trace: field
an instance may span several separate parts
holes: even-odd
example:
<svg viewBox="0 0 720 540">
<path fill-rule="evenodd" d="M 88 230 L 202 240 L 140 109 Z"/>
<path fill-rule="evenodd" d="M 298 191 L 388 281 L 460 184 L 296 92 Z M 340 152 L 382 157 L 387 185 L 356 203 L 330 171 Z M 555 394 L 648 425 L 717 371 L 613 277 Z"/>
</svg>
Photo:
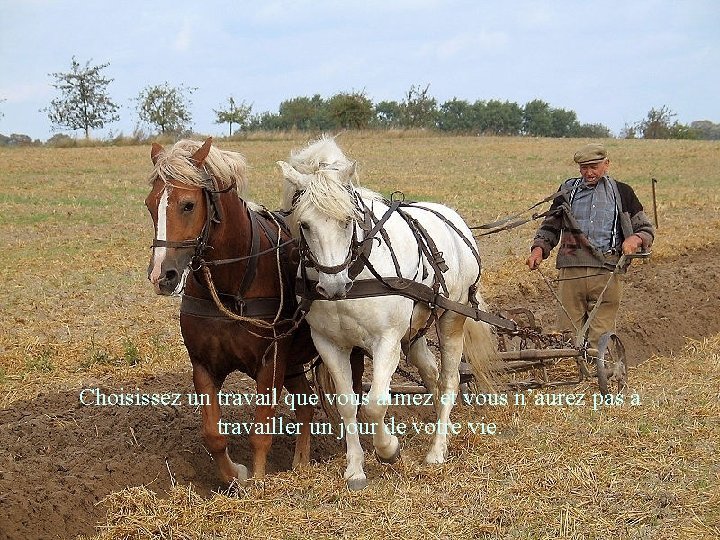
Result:
<svg viewBox="0 0 720 540">
<path fill-rule="evenodd" d="M 720 142 L 608 140 L 612 175 L 631 184 L 652 217 L 651 177 L 657 179 L 658 238 L 650 261 L 632 266 L 618 326 L 635 368 L 630 371 L 631 389 L 642 403 L 592 410 L 592 383 L 570 390 L 587 396 L 585 406 L 460 406 L 453 414 L 462 423 L 483 419 L 499 426 L 498 436 L 478 435 L 466 430 L 451 440 L 451 461 L 435 468 L 420 464 L 430 437 L 420 434 L 403 438 L 403 459 L 392 467 L 377 464 L 365 439 L 370 487 L 361 493 L 347 493 L 342 480 L 344 446 L 332 436 L 316 437 L 311 467 L 290 472 L 293 438 L 277 436 L 271 456 L 271 477 L 225 493 L 200 439 L 200 414 L 191 407 L 82 407 L 77 397 L 81 388 L 191 393 L 190 368 L 178 329 L 178 299 L 155 296 L 145 276 L 153 233 L 143 201 L 148 191 L 149 146 L 131 147 L 0 149 L 0 234 L 4 255 L 0 268 L 0 538 L 195 538 L 257 537 L 270 538 L 398 537 L 409 538 L 713 538 L 720 536 L 720 283 L 716 251 L 720 246 Z M 400 189 L 408 199 L 435 200 L 457 208 L 469 224 L 481 224 L 520 210 L 553 192 L 575 169 L 570 157 L 581 140 L 451 137 L 408 134 L 345 133 L 338 142 L 358 163 L 362 184 L 386 194 Z M 522 265 L 536 225 L 531 224 L 478 240 L 484 262 L 483 293 L 491 307 L 529 306 L 550 326 L 555 308 L 546 284 Z M 308 141 L 301 136 L 217 143 L 221 148 L 241 151 L 251 165 L 249 198 L 273 208 L 279 203 L 280 176 L 274 162 Z M 247 441 L 236 437 L 230 448 L 236 461 L 248 463 Z M 402 407 L 395 415 L 407 421 L 428 416 L 423 407 Z M 247 378 L 238 374 L 229 380 L 229 388 L 247 389 Z M 231 411 L 238 418 L 250 418 L 249 410 Z M 545 274 L 553 277 L 552 264 L 544 264 Z"/>
</svg>

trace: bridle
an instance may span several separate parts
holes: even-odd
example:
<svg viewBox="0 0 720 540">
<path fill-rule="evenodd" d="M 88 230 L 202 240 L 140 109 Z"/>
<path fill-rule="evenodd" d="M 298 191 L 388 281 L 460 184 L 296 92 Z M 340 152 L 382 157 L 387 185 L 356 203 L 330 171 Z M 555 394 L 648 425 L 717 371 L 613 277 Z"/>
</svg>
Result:
<svg viewBox="0 0 720 540">
<path fill-rule="evenodd" d="M 226 193 L 236 187 L 236 182 L 234 178 L 232 182 L 228 187 L 221 189 L 218 188 L 217 180 L 204 169 L 201 169 L 205 183 L 212 183 L 213 189 L 203 186 L 201 188 L 203 192 L 207 209 L 205 222 L 200 234 L 197 238 L 178 241 L 173 241 L 154 239 L 151 248 L 162 247 L 180 249 L 195 249 L 189 265 L 192 271 L 199 270 L 203 262 L 202 257 L 207 248 L 212 246 L 208 245 L 211 229 L 213 224 L 220 224 L 223 218 L 222 211 L 219 201 L 219 195 Z M 173 188 L 182 189 L 188 189 L 172 184 Z"/>
<path fill-rule="evenodd" d="M 324 265 L 320 263 L 310 249 L 301 226 L 299 230 L 299 252 L 301 256 L 302 270 L 304 274 L 306 268 L 312 268 L 327 275 L 335 275 L 347 269 L 349 278 L 353 280 L 363 269 L 367 263 L 372 247 L 372 242 L 380 226 L 373 227 L 373 212 L 362 200 L 352 186 L 348 186 L 347 189 L 353 198 L 356 209 L 362 212 L 362 220 L 355 217 L 350 217 L 353 228 L 353 235 L 345 259 L 337 265 Z M 390 217 L 391 208 L 381 220 L 382 224 Z M 302 191 L 297 191 L 292 198 L 296 202 Z M 364 231 L 363 238 L 359 240 L 358 229 Z"/>
</svg>

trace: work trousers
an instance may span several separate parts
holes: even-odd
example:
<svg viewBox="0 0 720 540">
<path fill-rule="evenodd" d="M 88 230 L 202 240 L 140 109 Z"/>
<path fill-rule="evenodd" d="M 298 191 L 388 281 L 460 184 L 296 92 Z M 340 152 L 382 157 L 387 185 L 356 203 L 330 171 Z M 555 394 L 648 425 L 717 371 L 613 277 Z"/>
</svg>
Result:
<svg viewBox="0 0 720 540">
<path fill-rule="evenodd" d="M 568 331 L 574 336 L 582 329 L 595 306 L 601 293 L 605 289 L 600 305 L 589 326 L 588 333 L 588 339 L 592 348 L 597 348 L 598 340 L 603 333 L 616 330 L 616 318 L 622 294 L 622 280 L 623 276 L 606 269 L 590 267 L 569 267 L 559 269 L 559 286 L 558 293 L 562 306 L 558 309 L 557 330 L 561 332 Z"/>
</svg>

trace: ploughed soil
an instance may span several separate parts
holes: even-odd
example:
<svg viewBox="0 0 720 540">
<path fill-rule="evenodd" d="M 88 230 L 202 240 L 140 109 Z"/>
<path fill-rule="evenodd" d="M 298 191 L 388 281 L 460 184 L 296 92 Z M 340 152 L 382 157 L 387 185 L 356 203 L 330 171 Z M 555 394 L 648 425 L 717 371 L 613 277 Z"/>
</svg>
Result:
<svg viewBox="0 0 720 540">
<path fill-rule="evenodd" d="M 131 486 L 143 484 L 160 493 L 169 488 L 172 481 L 193 485 L 202 495 L 223 488 L 200 436 L 200 413 L 185 402 L 179 406 L 85 406 L 80 404 L 77 391 L 41 395 L 30 401 L 12 403 L 12 408 L 0 411 L 0 539 L 67 538 L 79 534 L 93 534 L 96 523 L 104 517 L 105 509 L 99 502 L 109 493 Z M 646 362 L 644 369 L 652 369 L 652 356 L 668 354 L 683 347 L 687 337 L 699 338 L 720 332 L 720 277 L 714 251 L 691 252 L 681 258 L 634 265 L 626 280 L 625 294 L 618 322 L 618 331 L 626 347 L 630 364 Z M 190 370 L 179 373 L 168 373 L 141 380 L 108 380 L 88 382 L 87 387 L 98 387 L 106 393 L 132 392 L 138 387 L 142 393 L 179 393 L 184 395 L 193 392 Z M 543 321 L 551 321 L 556 304 L 549 290 L 526 296 L 521 289 L 492 300 L 499 307 L 525 306 L 538 313 Z M 269 460 L 269 472 L 284 470 L 291 466 L 295 437 L 275 436 Z M 343 443 L 334 435 L 320 435 L 313 438 L 312 460 L 322 460 L 344 451 Z M 248 465 L 250 450 L 246 436 L 233 436 L 229 450 L 235 461 Z M 252 407 L 229 407 L 224 417 L 234 422 L 252 421 Z M 225 391 L 250 392 L 249 380 L 238 375 L 228 379 Z M 400 415 L 424 415 L 433 409 L 406 408 Z M 293 413 L 281 404 L 279 411 L 286 421 L 293 421 Z M 323 422 L 323 413 L 319 411 L 317 420 Z"/>
</svg>

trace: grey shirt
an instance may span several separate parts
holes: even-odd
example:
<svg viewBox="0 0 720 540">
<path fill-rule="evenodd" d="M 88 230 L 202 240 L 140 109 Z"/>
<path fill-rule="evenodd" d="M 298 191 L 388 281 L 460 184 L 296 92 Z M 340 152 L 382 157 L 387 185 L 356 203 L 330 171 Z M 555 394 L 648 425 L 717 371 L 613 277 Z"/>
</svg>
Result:
<svg viewBox="0 0 720 540">
<path fill-rule="evenodd" d="M 618 205 L 615 192 L 607 178 L 603 176 L 595 186 L 588 186 L 584 180 L 580 179 L 570 196 L 572 212 L 580 228 L 596 249 L 603 253 L 613 250 L 619 250 L 621 237 L 619 229 L 618 214 Z"/>
</svg>

